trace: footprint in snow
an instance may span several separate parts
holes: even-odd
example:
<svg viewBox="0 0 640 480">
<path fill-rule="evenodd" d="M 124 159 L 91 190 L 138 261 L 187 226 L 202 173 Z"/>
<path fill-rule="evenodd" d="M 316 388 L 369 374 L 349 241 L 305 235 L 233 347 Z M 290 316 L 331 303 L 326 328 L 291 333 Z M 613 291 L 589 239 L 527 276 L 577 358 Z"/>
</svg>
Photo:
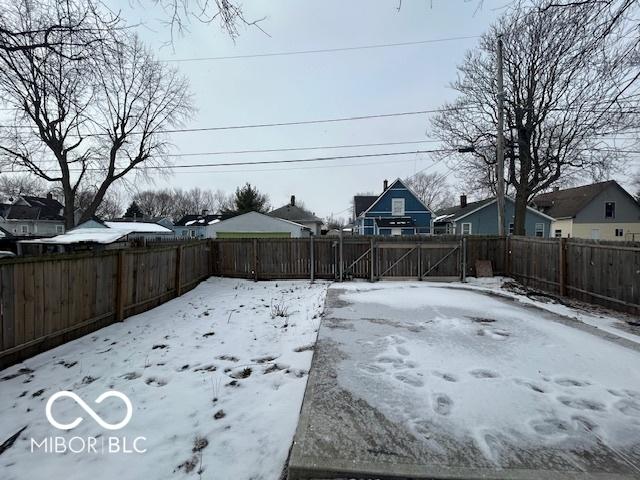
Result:
<svg viewBox="0 0 640 480">
<path fill-rule="evenodd" d="M 570 408 L 581 410 L 601 411 L 605 411 L 605 405 L 599 402 L 588 399 L 580 398 L 576 398 L 570 397 L 562 396 L 558 397 L 558 401 L 564 405 Z"/>
<path fill-rule="evenodd" d="M 454 375 L 449 373 L 444 372 L 434 371 L 432 374 L 448 382 L 457 382 L 458 378 Z"/>
<path fill-rule="evenodd" d="M 622 413 L 623 415 L 635 417 L 640 417 L 640 403 L 634 400 L 630 399 L 622 399 L 614 404 L 614 407 Z"/>
<path fill-rule="evenodd" d="M 420 387 L 424 385 L 424 382 L 420 379 L 414 376 L 402 373 L 397 373 L 394 377 L 398 380 L 404 383 L 413 387 Z"/>
<path fill-rule="evenodd" d="M 557 418 L 550 417 L 552 418 L 537 419 L 530 422 L 530 425 L 533 430 L 540 435 L 545 436 L 550 436 L 565 435 L 569 433 L 571 429 L 571 425 L 568 423 Z"/>
<path fill-rule="evenodd" d="M 476 378 L 483 379 L 497 378 L 500 377 L 498 373 L 490 370 L 484 369 L 476 369 L 469 372 L 472 376 Z"/>
<path fill-rule="evenodd" d="M 433 395 L 433 408 L 435 412 L 441 415 L 445 416 L 449 415 L 453 406 L 453 401 L 448 395 L 441 393 Z"/>
<path fill-rule="evenodd" d="M 533 382 L 527 380 L 515 379 L 514 382 L 519 385 L 524 386 L 530 389 L 535 392 L 540 393 L 546 393 L 546 391 L 540 386 Z"/>
<path fill-rule="evenodd" d="M 150 377 L 145 380 L 145 384 L 152 386 L 160 387 L 164 386 L 168 383 L 166 380 L 157 378 L 155 377 Z"/>
<path fill-rule="evenodd" d="M 559 378 L 555 380 L 555 383 L 562 386 L 569 387 L 581 387 L 590 385 L 590 383 L 586 381 L 583 381 L 567 377 L 563 378 Z"/>
<path fill-rule="evenodd" d="M 137 372 L 129 372 L 122 375 L 121 374 L 121 378 L 123 378 L 127 380 L 133 380 L 138 378 L 141 377 L 141 374 Z"/>
</svg>

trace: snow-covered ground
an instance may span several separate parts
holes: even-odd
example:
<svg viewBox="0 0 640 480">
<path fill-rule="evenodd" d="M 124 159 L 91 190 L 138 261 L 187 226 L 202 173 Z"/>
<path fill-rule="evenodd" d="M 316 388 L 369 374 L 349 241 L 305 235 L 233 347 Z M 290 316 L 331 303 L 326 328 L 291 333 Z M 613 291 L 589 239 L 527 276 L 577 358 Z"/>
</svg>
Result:
<svg viewBox="0 0 640 480">
<path fill-rule="evenodd" d="M 0 444 L 26 426 L 13 445 L 0 455 L 1 479 L 159 479 L 178 478 L 278 480 L 295 431 L 328 283 L 282 281 L 253 283 L 245 280 L 209 279 L 192 291 L 157 308 L 64 345 L 0 372 Z M 132 439 L 146 437 L 137 446 L 146 453 L 57 453 L 31 452 L 31 438 L 40 441 L 48 436 L 105 438 L 110 435 Z M 83 399 L 105 422 L 118 423 L 127 411 L 119 399 L 107 399 L 99 405 L 93 401 L 107 390 L 118 390 L 130 398 L 134 409 L 130 423 L 118 431 L 105 431 L 70 398 L 61 398 L 52 406 L 57 422 L 68 423 L 81 415 L 85 420 L 68 432 L 54 429 L 45 418 L 46 399 L 59 390 L 70 390 Z"/>
<path fill-rule="evenodd" d="M 621 318 L 624 314 L 595 313 L 596 308 L 591 311 L 583 310 L 559 303 L 550 298 L 533 298 L 502 288 L 505 283 L 514 281 L 507 277 L 477 278 L 468 278 L 468 284 L 451 284 L 459 288 L 472 289 L 494 293 L 512 298 L 525 305 L 531 305 L 556 314 L 571 318 L 614 335 L 625 338 L 640 344 L 640 329 L 637 329 L 639 334 L 633 333 Z"/>
<path fill-rule="evenodd" d="M 611 452 L 621 453 L 616 462 L 628 463 L 625 457 L 640 470 L 640 350 L 627 347 L 554 319 L 552 314 L 526 307 L 515 302 L 483 294 L 460 284 L 404 283 L 353 284 L 336 285 L 343 290 L 336 305 L 329 310 L 318 341 L 340 347 L 337 384 L 356 398 L 362 399 L 389 419 L 422 440 L 431 452 L 440 452 L 446 460 L 448 444 L 438 442 L 444 437 L 481 452 L 485 460 L 497 466 L 531 465 L 530 452 L 547 455 L 547 460 L 574 465 L 577 470 L 588 469 L 589 453 L 595 456 L 592 463 L 607 462 Z"/>
</svg>

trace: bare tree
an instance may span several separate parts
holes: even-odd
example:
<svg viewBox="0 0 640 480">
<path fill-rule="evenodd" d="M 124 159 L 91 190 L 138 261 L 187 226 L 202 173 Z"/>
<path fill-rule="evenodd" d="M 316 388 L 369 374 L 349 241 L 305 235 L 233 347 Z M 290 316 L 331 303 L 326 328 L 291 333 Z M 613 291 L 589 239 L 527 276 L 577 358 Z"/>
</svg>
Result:
<svg viewBox="0 0 640 480">
<path fill-rule="evenodd" d="M 206 210 L 212 213 L 218 213 L 222 211 L 228 210 L 231 202 L 231 196 L 220 190 L 212 191 L 196 187 L 188 190 L 176 189 L 145 190 L 137 193 L 133 196 L 133 201 L 147 214 L 153 216 L 167 216 L 176 221 L 185 215 L 190 214 L 199 214 Z"/>
<path fill-rule="evenodd" d="M 17 197 L 22 195 L 39 196 L 46 194 L 46 184 L 39 177 L 24 175 L 11 175 L 13 176 L 4 175 L 0 176 L 0 196 L 4 200 L 11 198 L 15 199 Z"/>
<path fill-rule="evenodd" d="M 424 203 L 433 211 L 452 206 L 455 202 L 455 198 L 448 181 L 448 177 L 446 173 L 440 173 L 436 172 L 430 173 L 424 173 L 422 172 L 407 178 L 405 182 L 416 194 L 420 200 Z"/>
<path fill-rule="evenodd" d="M 516 210 L 514 225 L 516 234 L 523 234 L 527 202 L 535 195 L 548 189 L 558 181 L 584 171 L 609 172 L 624 155 L 600 138 L 603 134 L 619 133 L 638 127 L 638 76 L 640 72 L 639 53 L 632 43 L 623 40 L 629 29 L 626 17 L 605 24 L 594 21 L 594 4 L 587 2 L 572 9 L 546 8 L 551 2 L 542 0 L 534 3 L 538 8 L 521 8 L 519 4 L 510 10 L 483 36 L 477 49 L 468 53 L 459 68 L 459 79 L 451 85 L 459 94 L 458 99 L 444 106 L 450 110 L 433 119 L 433 133 L 451 147 L 465 146 L 473 152 L 457 155 L 457 169 L 481 188 L 494 189 L 495 133 L 497 124 L 495 71 L 496 59 L 496 37 L 501 33 L 504 41 L 505 100 L 505 134 L 506 180 L 515 194 Z"/>
<path fill-rule="evenodd" d="M 13 127 L 0 129 L 0 152 L 5 161 L 58 186 L 63 192 L 67 229 L 75 224 L 77 195 L 82 189 L 94 192 L 94 196 L 82 212 L 80 222 L 93 216 L 112 184 L 134 171 L 139 174 L 148 163 L 161 161 L 167 145 L 163 130 L 181 122 L 191 110 L 186 81 L 173 70 L 156 61 L 134 36 L 123 30 L 93 28 L 97 10 L 84 10 L 81 5 L 67 3 L 64 12 L 48 3 L 38 4 L 27 2 L 30 7 L 23 11 L 24 15 L 16 18 L 16 30 L 29 31 L 30 26 L 66 15 L 78 20 L 77 41 L 60 44 L 57 49 L 37 48 L 13 51 L 0 51 L 0 92 L 14 110 Z M 24 37 L 25 45 L 34 43 L 28 35 Z"/>
</svg>

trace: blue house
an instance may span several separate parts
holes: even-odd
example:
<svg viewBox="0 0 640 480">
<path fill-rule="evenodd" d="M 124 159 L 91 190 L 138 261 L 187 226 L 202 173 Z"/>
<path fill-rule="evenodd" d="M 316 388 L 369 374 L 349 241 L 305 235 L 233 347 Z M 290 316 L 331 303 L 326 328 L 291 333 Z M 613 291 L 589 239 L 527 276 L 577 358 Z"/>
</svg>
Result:
<svg viewBox="0 0 640 480">
<path fill-rule="evenodd" d="M 356 233 L 363 235 L 390 235 L 395 236 L 404 235 L 427 234 L 431 233 L 431 226 L 432 212 L 401 179 L 397 179 L 389 185 L 385 179 L 383 193 L 378 196 L 354 196 L 354 213 Z"/>
<path fill-rule="evenodd" d="M 468 203 L 466 195 L 461 195 L 459 205 L 438 211 L 434 219 L 434 233 L 439 234 L 472 235 L 498 235 L 497 206 L 495 197 Z M 525 235 L 546 238 L 550 237 L 553 218 L 531 207 L 527 207 L 527 211 L 525 219 Z M 513 234 L 514 226 L 515 203 L 512 198 L 505 197 L 505 233 Z"/>
</svg>

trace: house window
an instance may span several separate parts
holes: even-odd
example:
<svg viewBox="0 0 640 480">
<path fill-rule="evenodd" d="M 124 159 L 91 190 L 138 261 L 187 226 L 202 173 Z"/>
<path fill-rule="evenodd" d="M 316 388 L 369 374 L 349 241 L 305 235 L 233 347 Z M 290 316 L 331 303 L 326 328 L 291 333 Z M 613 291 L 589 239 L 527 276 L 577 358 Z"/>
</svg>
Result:
<svg viewBox="0 0 640 480">
<path fill-rule="evenodd" d="M 557 238 L 561 238 L 562 236 L 562 231 L 561 229 L 558 229 L 554 230 L 554 237 Z"/>
<path fill-rule="evenodd" d="M 29 232 L 29 230 L 28 225 L 22 225 L 21 224 L 20 229 L 21 234 L 28 234 Z"/>
<path fill-rule="evenodd" d="M 509 223 L 509 235 L 513 235 L 515 229 L 514 227 L 514 223 Z"/>
<path fill-rule="evenodd" d="M 545 234 L 544 223 L 536 223 L 535 226 L 535 236 L 538 237 L 544 237 Z"/>
<path fill-rule="evenodd" d="M 618 237 L 623 237 L 624 235 L 624 230 L 621 228 L 616 228 L 615 231 L 615 236 Z"/>
<path fill-rule="evenodd" d="M 196 231 L 193 229 L 192 228 L 189 232 L 190 237 L 195 238 L 196 236 Z"/>
<path fill-rule="evenodd" d="M 55 228 L 56 233 L 64 233 L 64 229 L 62 225 L 56 225 Z"/>
<path fill-rule="evenodd" d="M 470 235 L 472 232 L 472 224 L 470 223 L 462 223 L 462 234 L 465 235 Z"/>
<path fill-rule="evenodd" d="M 395 216 L 403 216 L 405 213 L 405 202 L 404 198 L 393 198 L 392 201 L 392 215 Z"/>
<path fill-rule="evenodd" d="M 402 234 L 402 229 L 400 228 L 392 228 L 391 231 L 391 235 L 394 236 L 401 236 Z"/>
<path fill-rule="evenodd" d="M 615 202 L 605 202 L 605 218 L 609 218 L 614 219 L 615 217 Z"/>
</svg>

